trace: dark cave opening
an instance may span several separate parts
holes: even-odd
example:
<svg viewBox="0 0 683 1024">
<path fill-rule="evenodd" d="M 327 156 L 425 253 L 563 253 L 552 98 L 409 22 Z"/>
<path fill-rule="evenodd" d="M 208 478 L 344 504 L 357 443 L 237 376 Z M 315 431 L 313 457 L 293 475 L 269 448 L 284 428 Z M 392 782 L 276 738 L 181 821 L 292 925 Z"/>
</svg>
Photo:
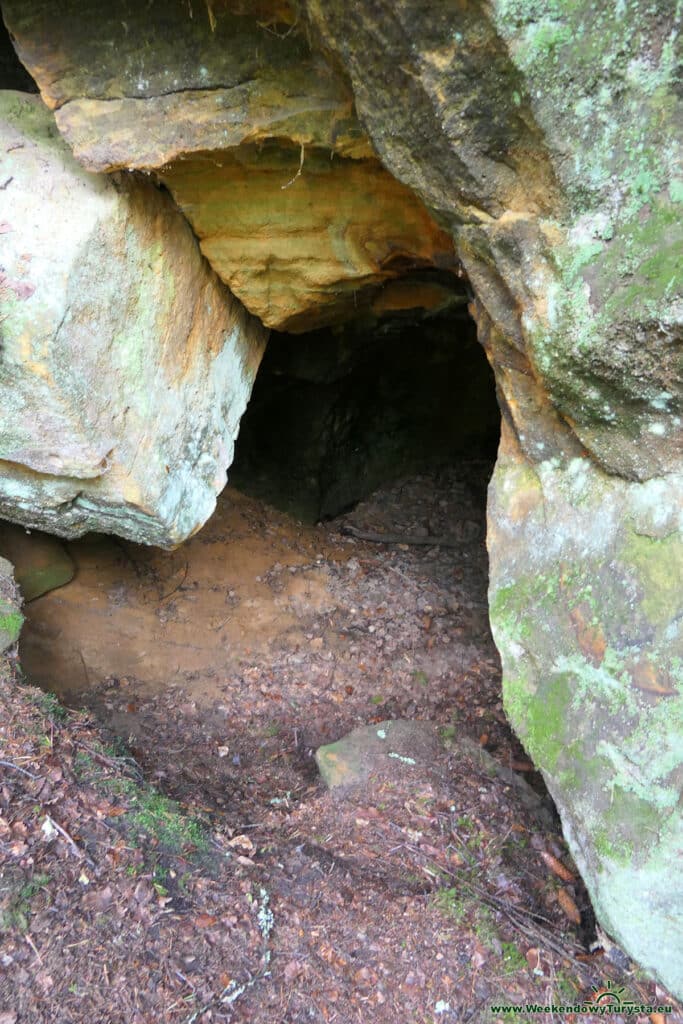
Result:
<svg viewBox="0 0 683 1024">
<path fill-rule="evenodd" d="M 272 333 L 240 431 L 229 481 L 233 486 L 307 522 L 325 521 L 348 511 L 381 486 L 407 475 L 435 471 L 463 460 L 494 462 L 501 424 L 493 376 L 464 301 L 460 301 L 433 315 L 416 316 L 413 310 L 296 335 Z"/>
<path fill-rule="evenodd" d="M 12 43 L 12 38 L 5 25 L 0 12 L 0 89 L 14 90 L 34 94 L 40 92 L 34 80 L 19 59 Z"/>
</svg>

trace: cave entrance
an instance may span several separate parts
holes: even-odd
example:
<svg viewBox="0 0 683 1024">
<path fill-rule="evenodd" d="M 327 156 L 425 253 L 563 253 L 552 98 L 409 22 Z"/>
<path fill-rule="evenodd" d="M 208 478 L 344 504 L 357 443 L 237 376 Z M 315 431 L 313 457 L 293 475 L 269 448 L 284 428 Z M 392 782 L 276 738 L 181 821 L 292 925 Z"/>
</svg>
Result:
<svg viewBox="0 0 683 1024">
<path fill-rule="evenodd" d="M 273 336 L 238 441 L 234 472 L 213 516 L 200 533 L 171 553 L 93 534 L 62 546 L 76 568 L 73 581 L 28 603 L 20 653 L 26 675 L 73 706 L 87 708 L 128 744 L 144 768 L 173 796 L 214 807 L 242 821 L 274 801 L 297 801 L 316 780 L 312 750 L 364 723 L 391 718 L 425 719 L 467 731 L 508 762 L 524 756 L 506 724 L 501 705 L 499 663 L 488 623 L 485 501 L 500 426 L 493 379 L 462 298 L 450 307 L 427 315 L 404 312 L 300 336 Z"/>
<path fill-rule="evenodd" d="M 343 513 L 384 484 L 402 477 L 472 461 L 493 465 L 499 437 L 500 420 L 492 373 L 477 339 L 475 325 L 467 310 L 465 295 L 452 293 L 452 307 L 428 316 L 409 310 L 377 319 L 370 318 L 301 335 L 272 333 L 240 431 L 230 478 L 235 487 L 307 522 L 329 520 Z"/>
</svg>

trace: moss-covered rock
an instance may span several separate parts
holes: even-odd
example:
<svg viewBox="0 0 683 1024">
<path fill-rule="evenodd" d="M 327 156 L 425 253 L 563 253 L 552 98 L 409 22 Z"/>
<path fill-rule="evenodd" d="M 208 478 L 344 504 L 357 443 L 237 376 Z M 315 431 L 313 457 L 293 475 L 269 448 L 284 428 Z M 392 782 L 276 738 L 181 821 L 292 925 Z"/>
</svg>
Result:
<svg viewBox="0 0 683 1024">
<path fill-rule="evenodd" d="M 0 654 L 9 647 L 16 643 L 19 637 L 23 623 L 23 617 L 20 611 L 21 600 L 13 578 L 13 565 L 4 558 L 0 556 Z"/>
<path fill-rule="evenodd" d="M 10 523 L 0 522 L 0 555 L 5 555 L 14 567 L 14 576 L 25 602 L 29 602 L 52 590 L 62 587 L 73 579 L 75 571 L 74 563 L 65 546 L 55 537 L 35 531 L 29 532 Z"/>
<path fill-rule="evenodd" d="M 672 881 L 677 875 L 683 834 L 680 799 L 683 770 L 683 541 L 680 512 L 681 476 L 672 474 L 639 484 L 610 477 L 587 458 L 553 458 L 536 463 L 533 474 L 517 443 L 507 428 L 490 492 L 489 547 L 492 554 L 490 602 L 493 633 L 503 661 L 505 707 L 510 720 L 544 776 L 562 814 L 565 829 L 602 923 L 637 959 L 679 993 L 683 987 L 683 905 Z M 536 500 L 526 500 L 523 518 L 515 512 L 529 489 Z"/>
</svg>

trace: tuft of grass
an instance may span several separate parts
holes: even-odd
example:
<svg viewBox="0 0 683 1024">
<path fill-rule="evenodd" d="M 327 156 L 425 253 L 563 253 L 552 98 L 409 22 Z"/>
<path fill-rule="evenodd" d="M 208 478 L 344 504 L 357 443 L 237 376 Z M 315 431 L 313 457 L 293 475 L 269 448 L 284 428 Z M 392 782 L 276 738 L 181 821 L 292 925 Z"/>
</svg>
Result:
<svg viewBox="0 0 683 1024">
<path fill-rule="evenodd" d="M 119 798 L 126 807 L 126 813 L 116 818 L 116 824 L 124 829 L 129 836 L 132 843 L 151 843 L 169 853 L 179 853 L 191 848 L 193 852 L 204 853 L 209 849 L 209 842 L 203 821 L 185 812 L 178 803 L 164 796 L 151 786 L 123 773 L 132 771 L 131 759 L 126 755 L 107 753 L 109 767 L 121 773 L 112 775 L 88 752 L 78 751 L 74 758 L 74 768 L 79 779 L 110 798 Z"/>
<path fill-rule="evenodd" d="M 441 912 L 457 921 L 462 921 L 467 914 L 471 904 L 471 899 L 460 894 L 456 888 L 446 888 L 438 891 L 434 898 L 434 904 Z"/>
</svg>

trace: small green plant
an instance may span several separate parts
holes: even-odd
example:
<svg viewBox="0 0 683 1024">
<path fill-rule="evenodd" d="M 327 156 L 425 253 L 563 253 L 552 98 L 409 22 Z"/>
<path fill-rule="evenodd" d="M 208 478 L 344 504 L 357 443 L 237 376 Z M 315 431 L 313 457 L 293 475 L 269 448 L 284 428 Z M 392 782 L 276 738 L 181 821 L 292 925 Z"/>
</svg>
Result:
<svg viewBox="0 0 683 1024">
<path fill-rule="evenodd" d="M 514 942 L 502 942 L 502 957 L 504 968 L 506 974 L 513 974 L 528 967 L 526 959 Z"/>
<path fill-rule="evenodd" d="M 435 906 L 443 913 L 451 917 L 457 921 L 462 921 L 466 915 L 469 908 L 470 901 L 465 897 L 460 894 L 456 888 L 451 887 L 439 890 L 434 899 Z"/>
<path fill-rule="evenodd" d="M 580 990 L 580 986 L 565 972 L 561 972 L 556 975 L 555 984 L 555 988 L 559 1001 L 566 1004 L 570 1004 L 576 1001 L 577 996 Z"/>
<path fill-rule="evenodd" d="M 415 670 L 412 675 L 414 682 L 426 688 L 429 684 L 429 680 L 427 674 L 422 670 Z"/>
<path fill-rule="evenodd" d="M 41 712 L 54 721 L 62 721 L 66 719 L 67 715 L 67 710 L 54 693 L 48 692 L 40 692 L 34 699 L 35 704 Z"/>
<path fill-rule="evenodd" d="M 132 807 L 125 819 L 125 824 L 133 831 L 155 840 L 163 847 L 176 853 L 188 846 L 194 847 L 197 852 L 205 852 L 208 848 L 208 843 L 201 821 L 183 813 L 178 804 L 150 789 L 141 788 L 131 799 Z"/>
<path fill-rule="evenodd" d="M 384 698 L 378 694 L 371 697 L 370 702 L 375 705 L 379 705 L 383 703 Z"/>
<path fill-rule="evenodd" d="M 79 780 L 82 780 L 86 777 L 91 775 L 95 770 L 95 763 L 91 755 L 78 750 L 74 756 L 73 763 L 74 773 Z"/>
<path fill-rule="evenodd" d="M 482 944 L 490 948 L 494 948 L 498 940 L 498 930 L 489 908 L 477 903 L 475 916 L 474 929 L 479 940 Z"/>
<path fill-rule="evenodd" d="M 116 797 L 129 806 L 127 812 L 116 819 L 129 835 L 131 844 L 137 845 L 136 840 L 150 839 L 168 851 L 176 853 L 191 845 L 198 852 L 205 852 L 209 847 L 202 823 L 197 819 L 185 813 L 176 802 L 164 796 L 151 787 L 127 775 L 107 776 L 103 774 L 105 770 L 90 753 L 79 751 L 74 758 L 74 766 L 77 776 L 111 799 Z M 115 759 L 121 770 L 132 770 L 128 758 L 117 755 Z"/>
</svg>

